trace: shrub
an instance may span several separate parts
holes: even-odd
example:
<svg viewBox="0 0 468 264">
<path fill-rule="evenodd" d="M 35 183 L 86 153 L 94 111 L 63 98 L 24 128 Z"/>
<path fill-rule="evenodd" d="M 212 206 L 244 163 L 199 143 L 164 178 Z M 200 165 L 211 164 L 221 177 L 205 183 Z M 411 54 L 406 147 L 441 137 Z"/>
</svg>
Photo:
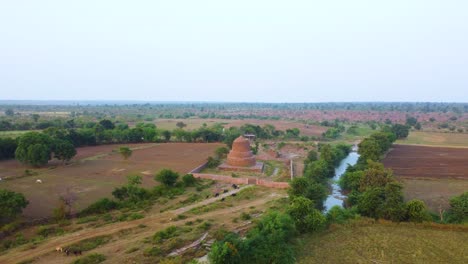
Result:
<svg viewBox="0 0 468 264">
<path fill-rule="evenodd" d="M 414 222 L 418 222 L 429 221 L 431 218 L 423 201 L 419 200 L 412 200 L 407 203 L 407 217 L 409 221 Z"/>
<path fill-rule="evenodd" d="M 74 244 L 70 245 L 69 248 L 74 249 L 79 249 L 83 251 L 88 251 L 96 248 L 100 246 L 109 243 L 112 238 L 112 236 L 108 235 L 102 235 L 104 236 L 99 236 L 92 238 L 86 239 Z"/>
<path fill-rule="evenodd" d="M 355 219 L 359 216 L 358 215 L 355 209 L 351 208 L 352 209 L 346 209 L 339 206 L 333 206 L 327 213 L 326 217 L 329 224 L 330 223 L 337 223 L 341 224 L 344 223 L 350 219 Z"/>
<path fill-rule="evenodd" d="M 100 263 L 106 260 L 106 258 L 104 255 L 96 253 L 94 253 L 89 255 L 78 259 L 72 262 L 74 264 L 95 264 Z"/>
<path fill-rule="evenodd" d="M 155 180 L 161 183 L 166 186 L 170 187 L 174 186 L 179 176 L 179 174 L 171 170 L 165 169 L 164 169 L 155 175 Z"/>
<path fill-rule="evenodd" d="M 462 195 L 454 197 L 450 199 L 450 205 L 451 207 L 449 211 L 450 217 L 450 221 L 459 223 L 466 222 L 468 221 L 468 192 L 466 192 L 462 194 Z"/>
<path fill-rule="evenodd" d="M 187 174 L 182 177 L 182 180 L 185 186 L 187 187 L 195 185 L 196 181 L 196 178 L 191 174 Z"/>
<path fill-rule="evenodd" d="M 118 205 L 117 202 L 111 200 L 107 198 L 103 198 L 90 205 L 80 213 L 81 215 L 100 214 L 108 212 L 117 208 Z"/>
<path fill-rule="evenodd" d="M 162 241 L 173 237 L 176 236 L 177 230 L 178 230 L 176 226 L 171 226 L 163 230 L 156 232 L 153 237 L 153 242 L 158 243 L 162 242 Z"/>
</svg>

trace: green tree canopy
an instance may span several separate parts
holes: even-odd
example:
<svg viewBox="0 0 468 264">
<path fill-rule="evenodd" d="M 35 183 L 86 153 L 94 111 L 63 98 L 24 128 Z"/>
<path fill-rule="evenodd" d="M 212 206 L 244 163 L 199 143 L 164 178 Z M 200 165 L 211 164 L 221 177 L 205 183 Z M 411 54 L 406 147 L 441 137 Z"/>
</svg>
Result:
<svg viewBox="0 0 468 264">
<path fill-rule="evenodd" d="M 124 159 L 125 160 L 126 160 L 132 155 L 133 151 L 128 147 L 120 147 L 119 150 L 119 152 Z"/>
<path fill-rule="evenodd" d="M 42 133 L 36 132 L 29 132 L 24 134 L 20 137 L 18 142 L 18 146 L 15 152 L 15 156 L 20 162 L 34 166 L 39 166 L 47 164 L 51 157 L 52 149 L 52 141 L 51 137 Z"/>
<path fill-rule="evenodd" d="M 76 155 L 76 150 L 74 146 L 71 142 L 64 140 L 55 140 L 53 144 L 53 149 L 54 157 L 62 161 L 68 161 Z"/>
<path fill-rule="evenodd" d="M 166 186 L 170 187 L 174 186 L 177 181 L 179 174 L 171 170 L 167 169 L 163 169 L 155 175 L 155 180 L 161 183 Z"/>
<path fill-rule="evenodd" d="M 5 224 L 17 217 L 28 204 L 29 203 L 26 199 L 23 194 L 3 189 L 0 189 L 0 224 Z"/>
</svg>

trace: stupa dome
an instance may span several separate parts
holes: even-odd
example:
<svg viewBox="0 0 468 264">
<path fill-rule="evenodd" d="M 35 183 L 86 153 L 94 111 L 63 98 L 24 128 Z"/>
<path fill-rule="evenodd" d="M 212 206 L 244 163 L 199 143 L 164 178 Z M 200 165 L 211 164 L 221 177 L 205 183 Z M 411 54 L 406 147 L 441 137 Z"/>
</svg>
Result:
<svg viewBox="0 0 468 264">
<path fill-rule="evenodd" d="M 256 164 L 256 160 L 251 150 L 249 140 L 248 140 L 242 136 L 241 136 L 234 140 L 232 147 L 232 149 L 228 155 L 227 159 L 227 163 L 229 166 L 242 167 L 248 167 L 255 166 Z"/>
</svg>

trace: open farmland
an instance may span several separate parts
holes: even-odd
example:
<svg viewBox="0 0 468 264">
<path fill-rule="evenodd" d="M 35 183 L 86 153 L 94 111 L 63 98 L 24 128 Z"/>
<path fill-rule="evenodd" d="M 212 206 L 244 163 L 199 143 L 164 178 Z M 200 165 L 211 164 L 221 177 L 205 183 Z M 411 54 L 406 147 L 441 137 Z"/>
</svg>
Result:
<svg viewBox="0 0 468 264">
<path fill-rule="evenodd" d="M 301 244 L 297 263 L 305 264 L 314 263 L 428 263 L 468 263 L 468 252 L 463 245 L 468 245 L 468 230 L 464 228 L 452 230 L 448 226 L 438 225 L 428 226 L 406 223 L 375 222 L 364 219 L 343 225 L 334 225 L 327 231 L 320 234 L 306 235 Z"/>
<path fill-rule="evenodd" d="M 406 200 L 417 199 L 424 201 L 431 211 L 437 212 L 439 208 L 445 209 L 449 209 L 449 201 L 451 197 L 459 195 L 468 190 L 468 149 L 464 148 L 452 148 L 430 147 L 403 145 L 394 145 L 393 150 L 391 150 L 383 161 L 384 165 L 388 168 L 393 169 L 394 173 L 404 185 L 404 193 Z"/>
<path fill-rule="evenodd" d="M 384 165 L 389 168 L 393 169 L 395 176 L 417 178 L 439 178 L 444 179 L 448 178 L 461 179 L 468 179 L 468 149 L 458 148 L 430 147 L 402 145 L 394 145 L 393 149 L 388 154 L 383 161 Z"/>
<path fill-rule="evenodd" d="M 30 202 L 28 206 L 24 211 L 24 215 L 31 218 L 47 217 L 51 215 L 53 209 L 57 206 L 60 195 L 64 194 L 68 188 L 79 197 L 75 209 L 80 210 L 101 197 L 109 197 L 113 189 L 125 183 L 127 174 L 138 174 L 143 176 L 143 184 L 146 188 L 157 184 L 152 178 L 156 172 L 164 168 L 175 170 L 182 174 L 187 172 L 204 162 L 208 156 L 213 155 L 214 150 L 222 144 L 173 143 L 169 144 L 135 144 L 125 145 L 133 148 L 133 155 L 126 161 L 115 151 L 120 145 L 109 145 L 79 148 L 77 156 L 69 165 L 61 165 L 61 163 L 52 161 L 48 167 L 39 169 L 28 168 L 13 160 L 4 161 L 0 162 L 0 175 L 4 180 L 0 182 L 1 187 L 23 193 Z M 36 179 L 42 179 L 42 184 L 36 183 Z M 30 173 L 24 173 L 27 168 Z"/>
<path fill-rule="evenodd" d="M 410 133 L 408 137 L 405 139 L 398 140 L 397 143 L 400 144 L 421 145 L 447 147 L 464 147 L 468 148 L 468 134 L 460 133 L 447 133 L 425 132 L 419 132 L 415 131 Z"/>
</svg>

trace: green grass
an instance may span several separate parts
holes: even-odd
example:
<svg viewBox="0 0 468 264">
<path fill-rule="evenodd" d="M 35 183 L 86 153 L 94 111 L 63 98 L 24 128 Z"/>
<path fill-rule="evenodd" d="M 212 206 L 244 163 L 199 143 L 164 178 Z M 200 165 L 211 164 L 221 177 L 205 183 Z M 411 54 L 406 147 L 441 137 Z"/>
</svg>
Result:
<svg viewBox="0 0 468 264">
<path fill-rule="evenodd" d="M 72 262 L 72 264 L 97 264 L 102 262 L 106 260 L 106 258 L 105 256 L 101 254 L 94 253 L 89 255 L 78 259 Z"/>
<path fill-rule="evenodd" d="M 468 134 L 456 133 L 444 133 L 428 132 L 412 131 L 406 139 L 401 140 L 397 140 L 396 144 L 406 144 L 419 145 L 436 146 L 459 147 L 468 147 Z"/>
<path fill-rule="evenodd" d="M 0 131 L 0 138 L 16 138 L 20 136 L 25 133 L 33 131 L 41 131 L 39 130 L 26 130 L 24 131 Z"/>
<path fill-rule="evenodd" d="M 466 250 L 468 243 L 468 227 L 460 227 L 458 231 L 450 230 L 451 226 L 443 226 L 437 225 L 429 226 L 404 223 L 399 224 L 386 222 L 376 223 L 372 220 L 363 219 L 348 224 L 332 226 L 330 229 L 319 234 L 311 234 L 303 236 L 300 240 L 300 247 L 297 260 L 298 263 L 468 263 L 468 254 Z"/>
<path fill-rule="evenodd" d="M 71 245 L 67 248 L 79 249 L 83 251 L 88 251 L 96 248 L 100 246 L 109 243 L 112 238 L 112 236 L 108 235 L 103 235 L 105 236 L 100 236 L 83 240 L 77 243 Z"/>
</svg>

